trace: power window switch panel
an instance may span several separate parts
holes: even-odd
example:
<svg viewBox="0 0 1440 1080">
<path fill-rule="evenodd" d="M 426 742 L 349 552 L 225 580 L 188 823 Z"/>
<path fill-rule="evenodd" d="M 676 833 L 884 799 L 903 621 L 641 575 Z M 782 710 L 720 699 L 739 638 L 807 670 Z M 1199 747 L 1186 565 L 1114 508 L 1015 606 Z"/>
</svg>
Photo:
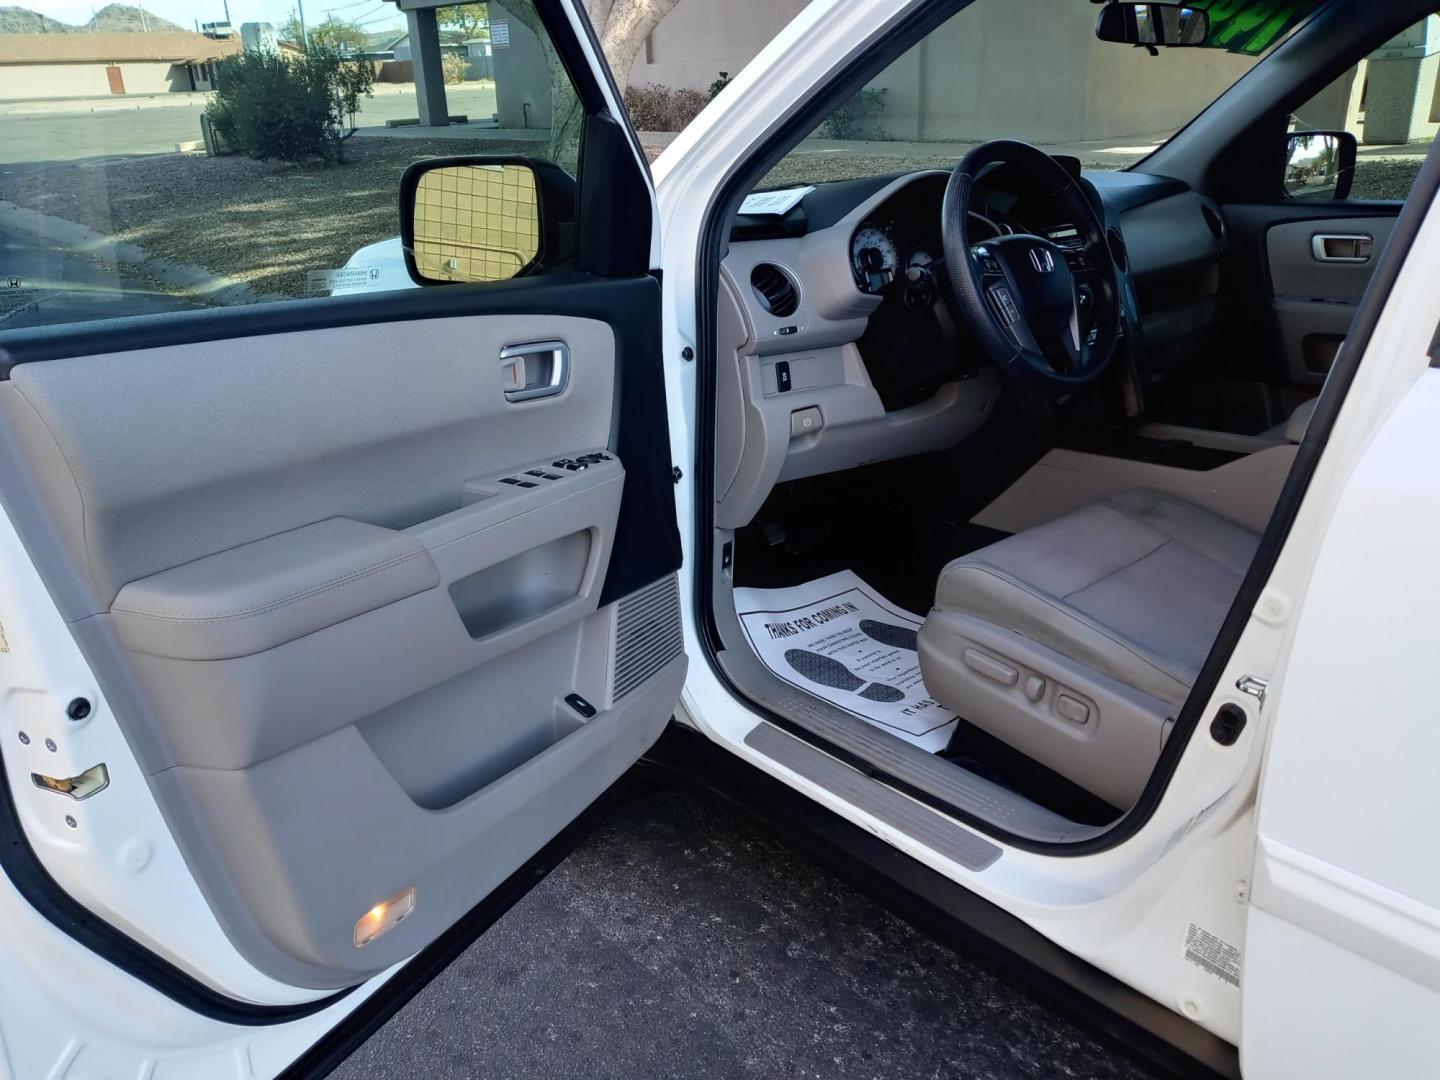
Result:
<svg viewBox="0 0 1440 1080">
<path fill-rule="evenodd" d="M 823 426 L 823 418 L 819 407 L 812 406 L 791 412 L 790 426 L 792 438 L 811 433 L 818 432 Z"/>
</svg>

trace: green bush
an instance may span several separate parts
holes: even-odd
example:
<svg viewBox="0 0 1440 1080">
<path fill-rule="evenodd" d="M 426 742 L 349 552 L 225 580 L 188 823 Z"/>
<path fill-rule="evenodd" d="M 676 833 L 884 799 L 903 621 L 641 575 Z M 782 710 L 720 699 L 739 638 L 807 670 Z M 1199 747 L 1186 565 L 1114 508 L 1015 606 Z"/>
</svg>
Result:
<svg viewBox="0 0 1440 1080">
<path fill-rule="evenodd" d="M 731 81 L 730 75 L 727 71 L 720 71 L 717 78 L 709 85 L 709 96 L 712 101 Z"/>
<path fill-rule="evenodd" d="M 305 55 L 292 59 L 270 50 L 250 50 L 222 60 L 217 64 L 216 91 L 205 109 L 215 128 L 233 151 L 262 160 L 274 158 L 292 162 L 317 157 L 327 161 L 343 161 L 343 142 L 354 128 L 360 95 L 370 96 L 375 72 L 371 63 L 346 60 L 331 46 L 313 44 Z"/>
<path fill-rule="evenodd" d="M 883 134 L 880 124 L 880 116 L 884 109 L 887 90 L 866 88 L 859 91 L 844 103 L 835 109 L 822 126 L 824 136 L 833 139 L 881 139 Z"/>
</svg>

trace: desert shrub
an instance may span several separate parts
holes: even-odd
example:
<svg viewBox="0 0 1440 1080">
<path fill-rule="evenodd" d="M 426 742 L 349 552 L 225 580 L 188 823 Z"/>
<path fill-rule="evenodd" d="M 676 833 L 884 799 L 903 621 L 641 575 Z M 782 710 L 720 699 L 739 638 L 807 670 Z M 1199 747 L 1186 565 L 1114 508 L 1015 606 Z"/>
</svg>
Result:
<svg viewBox="0 0 1440 1080">
<path fill-rule="evenodd" d="M 221 60 L 217 66 L 217 90 L 205 109 L 215 128 L 233 151 L 255 158 L 294 161 L 317 157 L 329 161 L 343 160 L 343 141 L 353 129 L 360 96 L 370 96 L 374 78 L 373 64 L 346 60 L 333 47 L 313 44 L 308 54 L 292 59 L 270 50 L 250 50 Z"/>
<path fill-rule="evenodd" d="M 681 131 L 695 119 L 708 103 L 709 99 L 705 94 L 698 90 L 687 88 L 673 91 L 670 108 L 670 126 L 666 130 Z"/>
<path fill-rule="evenodd" d="M 834 139 L 880 139 L 883 134 L 880 124 L 880 117 L 884 109 L 887 90 L 866 88 L 859 91 L 844 103 L 835 109 L 822 126 L 822 135 Z"/>
<path fill-rule="evenodd" d="M 692 89 L 675 89 L 654 85 L 628 87 L 625 92 L 625 103 L 635 127 L 643 131 L 680 131 L 696 117 L 709 100 L 703 92 Z"/>
<path fill-rule="evenodd" d="M 445 84 L 457 84 L 464 81 L 469 69 L 469 60 L 454 53 L 444 53 L 442 57 L 442 67 Z"/>
</svg>

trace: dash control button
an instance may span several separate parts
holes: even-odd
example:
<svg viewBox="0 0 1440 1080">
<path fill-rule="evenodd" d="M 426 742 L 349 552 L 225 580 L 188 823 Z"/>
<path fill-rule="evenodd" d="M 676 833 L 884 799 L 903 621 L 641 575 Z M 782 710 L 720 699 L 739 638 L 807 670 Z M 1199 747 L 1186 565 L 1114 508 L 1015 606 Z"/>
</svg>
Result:
<svg viewBox="0 0 1440 1080">
<path fill-rule="evenodd" d="M 812 406 L 791 412 L 790 425 L 791 438 L 817 432 L 823 427 L 823 417 L 818 407 Z"/>
<path fill-rule="evenodd" d="M 792 387 L 790 365 L 788 361 L 779 361 L 775 365 L 776 390 L 781 393 L 788 392 Z"/>
</svg>

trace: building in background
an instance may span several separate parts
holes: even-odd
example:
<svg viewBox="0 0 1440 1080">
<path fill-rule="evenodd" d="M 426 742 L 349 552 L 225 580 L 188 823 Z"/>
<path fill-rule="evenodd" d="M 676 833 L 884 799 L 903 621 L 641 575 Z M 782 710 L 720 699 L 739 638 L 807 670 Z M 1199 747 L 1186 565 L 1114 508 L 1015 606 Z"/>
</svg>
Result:
<svg viewBox="0 0 1440 1080">
<path fill-rule="evenodd" d="M 107 32 L 0 34 L 0 100 L 13 100 L 205 91 L 213 88 L 215 61 L 242 51 L 238 37 L 217 39 L 186 31 L 143 33 Z"/>
</svg>

